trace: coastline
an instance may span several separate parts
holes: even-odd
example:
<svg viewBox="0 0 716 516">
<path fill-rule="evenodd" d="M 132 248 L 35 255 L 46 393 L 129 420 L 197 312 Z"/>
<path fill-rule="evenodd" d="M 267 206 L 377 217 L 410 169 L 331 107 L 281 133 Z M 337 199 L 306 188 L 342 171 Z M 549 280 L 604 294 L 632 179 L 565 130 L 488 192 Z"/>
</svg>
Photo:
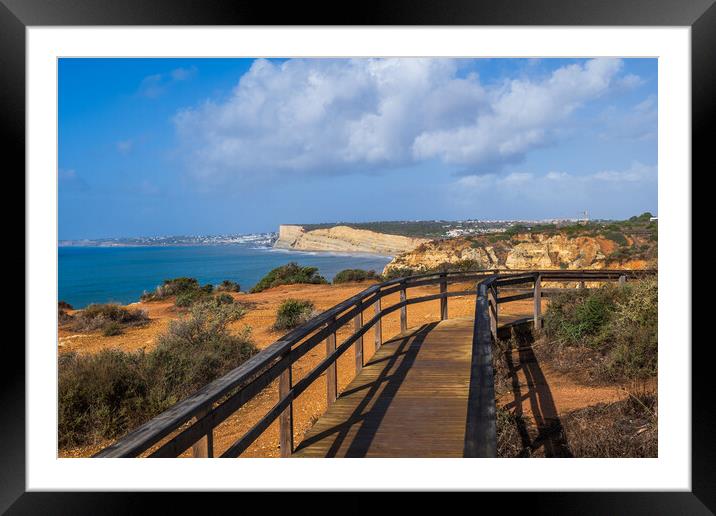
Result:
<svg viewBox="0 0 716 516">
<path fill-rule="evenodd" d="M 144 291 L 152 291 L 165 280 L 176 277 L 194 277 L 202 284 L 217 284 L 224 280 L 230 280 L 239 283 L 243 291 L 247 291 L 272 269 L 295 260 L 303 266 L 317 267 L 320 274 L 330 281 L 340 269 L 372 269 L 380 273 L 393 257 L 369 253 L 352 253 L 292 250 L 253 246 L 245 244 L 204 245 L 103 246 L 67 246 L 58 248 L 58 299 L 68 302 L 77 309 L 93 303 L 117 302 L 124 305 L 137 302 Z"/>
</svg>

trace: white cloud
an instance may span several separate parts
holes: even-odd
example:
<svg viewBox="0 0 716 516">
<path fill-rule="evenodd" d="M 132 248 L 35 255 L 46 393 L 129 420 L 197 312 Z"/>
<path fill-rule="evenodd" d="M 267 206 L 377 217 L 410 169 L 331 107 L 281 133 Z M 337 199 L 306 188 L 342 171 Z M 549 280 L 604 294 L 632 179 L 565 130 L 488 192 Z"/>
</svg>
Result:
<svg viewBox="0 0 716 516">
<path fill-rule="evenodd" d="M 141 82 L 139 88 L 139 95 L 149 98 L 156 98 L 162 94 L 164 90 L 164 86 L 162 82 L 162 74 L 154 74 L 144 78 Z"/>
<path fill-rule="evenodd" d="M 192 66 L 188 68 L 178 68 L 171 71 L 170 74 L 171 78 L 176 81 L 183 81 L 188 79 L 195 75 L 198 69 L 194 66 Z"/>
<path fill-rule="evenodd" d="M 566 172 L 551 171 L 543 175 L 537 175 L 530 173 L 513 173 L 503 177 L 496 174 L 465 176 L 452 183 L 448 193 L 454 200 L 464 206 L 475 205 L 488 196 L 492 206 L 501 201 L 512 202 L 515 209 L 519 209 L 520 205 L 539 206 L 551 209 L 573 205 L 575 209 L 583 209 L 593 205 L 597 198 L 602 205 L 612 202 L 627 207 L 635 194 L 655 191 L 657 183 L 657 167 L 634 162 L 623 170 L 606 170 L 584 175 L 571 174 Z M 563 216 L 568 214 L 554 212 L 554 216 Z"/>
<path fill-rule="evenodd" d="M 605 93 L 623 64 L 618 59 L 596 59 L 588 61 L 583 65 L 571 65 L 558 69 L 547 79 L 541 82 L 522 80 L 507 81 L 502 87 L 490 92 L 490 109 L 483 113 L 477 113 L 473 122 L 464 126 L 424 132 L 417 137 L 413 146 L 414 155 L 418 158 L 441 157 L 444 161 L 470 167 L 479 167 L 485 164 L 496 165 L 507 162 L 519 162 L 531 150 L 554 141 L 559 125 L 582 104 Z"/>
<path fill-rule="evenodd" d="M 138 95 L 153 99 L 161 96 L 172 83 L 188 80 L 197 73 L 197 68 L 194 66 L 187 68 L 177 68 L 167 73 L 154 74 L 144 77 L 140 84 L 138 92 Z"/>
<path fill-rule="evenodd" d="M 174 122 L 193 173 L 207 182 L 222 182 L 229 178 L 281 173 L 344 173 L 397 167 L 434 159 L 475 172 L 491 167 L 498 172 L 503 165 L 521 161 L 529 151 L 554 142 L 558 137 L 561 126 L 579 106 L 608 92 L 614 84 L 622 66 L 620 59 L 596 59 L 560 68 L 542 80 L 514 80 L 495 85 L 484 85 L 476 74 L 464 76 L 459 73 L 459 59 L 412 59 L 290 60 L 279 63 L 257 59 L 226 100 L 205 102 L 177 113 Z"/>
</svg>

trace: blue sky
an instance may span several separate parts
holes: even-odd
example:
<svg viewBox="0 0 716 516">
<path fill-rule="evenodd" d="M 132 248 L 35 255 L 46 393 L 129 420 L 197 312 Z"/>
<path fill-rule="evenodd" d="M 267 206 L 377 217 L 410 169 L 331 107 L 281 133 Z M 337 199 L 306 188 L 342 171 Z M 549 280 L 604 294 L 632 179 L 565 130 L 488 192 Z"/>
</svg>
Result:
<svg viewBox="0 0 716 516">
<path fill-rule="evenodd" d="M 479 218 L 483 219 L 575 217 L 586 208 L 592 217 L 623 218 L 646 211 L 657 213 L 657 59 L 315 59 L 281 60 L 223 59 L 60 59 L 59 64 L 59 239 L 157 235 L 240 233 L 274 230 L 278 224 L 347 221 Z"/>
</svg>

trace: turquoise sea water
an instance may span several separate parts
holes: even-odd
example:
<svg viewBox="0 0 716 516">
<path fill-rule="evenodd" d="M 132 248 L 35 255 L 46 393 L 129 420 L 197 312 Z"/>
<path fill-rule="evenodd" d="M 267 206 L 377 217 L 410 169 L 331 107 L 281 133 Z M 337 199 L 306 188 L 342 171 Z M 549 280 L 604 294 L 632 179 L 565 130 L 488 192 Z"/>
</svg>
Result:
<svg viewBox="0 0 716 516">
<path fill-rule="evenodd" d="M 391 257 L 372 255 L 352 255 L 333 253 L 314 253 L 255 248 L 240 244 L 234 245 L 158 247 L 58 247 L 58 280 L 59 300 L 67 301 L 76 308 L 81 308 L 91 303 L 118 302 L 124 304 L 137 301 L 143 292 L 152 290 L 165 279 L 183 276 L 195 277 L 203 284 L 208 283 L 217 284 L 226 279 L 238 282 L 243 290 L 248 290 L 273 268 L 295 260 L 300 265 L 318 267 L 320 274 L 330 281 L 338 271 L 349 268 L 373 269 L 380 273 Z"/>
</svg>

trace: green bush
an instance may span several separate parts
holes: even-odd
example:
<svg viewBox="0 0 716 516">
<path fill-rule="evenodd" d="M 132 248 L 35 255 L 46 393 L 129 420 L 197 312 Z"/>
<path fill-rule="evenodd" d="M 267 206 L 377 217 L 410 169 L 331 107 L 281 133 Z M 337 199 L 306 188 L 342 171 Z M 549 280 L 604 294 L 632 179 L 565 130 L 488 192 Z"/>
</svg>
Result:
<svg viewBox="0 0 716 516">
<path fill-rule="evenodd" d="M 58 443 L 60 447 L 95 443 L 100 439 L 114 439 L 124 434 L 145 421 L 148 417 L 146 401 L 149 391 L 149 382 L 146 375 L 145 358 L 142 353 L 127 353 L 117 350 L 103 350 L 96 354 L 84 355 L 69 353 L 60 355 L 58 363 Z"/>
<path fill-rule="evenodd" d="M 157 347 L 149 352 L 125 352 L 117 350 L 104 350 L 96 354 L 62 354 L 58 361 L 59 374 L 58 395 L 59 421 L 59 447 L 93 444 L 102 440 L 118 438 L 215 379 L 225 374 L 242 363 L 258 351 L 250 339 L 249 327 L 237 335 L 228 332 L 228 324 L 244 314 L 236 305 L 213 305 L 207 302 L 193 305 L 188 317 L 171 322 L 166 332 L 159 336 Z"/>
<path fill-rule="evenodd" d="M 143 301 L 155 301 L 167 299 L 168 297 L 180 295 L 198 291 L 210 294 L 213 290 L 213 285 L 209 284 L 201 286 L 196 278 L 180 277 L 166 280 L 162 284 L 156 287 L 155 291 L 147 293 L 143 293 L 140 299 Z"/>
<path fill-rule="evenodd" d="M 485 270 L 480 261 L 469 259 L 462 259 L 454 262 L 446 262 L 438 266 L 431 269 L 426 269 L 424 273 L 437 272 L 471 272 Z"/>
<path fill-rule="evenodd" d="M 103 336 L 114 336 L 118 335 L 122 333 L 122 326 L 118 323 L 113 321 L 108 323 L 103 326 L 102 331 Z"/>
<path fill-rule="evenodd" d="M 194 289 L 181 292 L 176 295 L 175 302 L 175 306 L 185 308 L 189 307 L 196 302 L 208 299 L 211 295 L 204 290 L 200 289 Z"/>
<path fill-rule="evenodd" d="M 310 300 L 287 299 L 282 302 L 277 311 L 276 320 L 273 326 L 274 330 L 284 330 L 294 328 L 309 320 L 313 315 L 315 306 Z"/>
<path fill-rule="evenodd" d="M 628 242 L 625 236 L 621 232 L 617 231 L 609 231 L 604 235 L 607 239 L 611 240 L 616 243 L 620 246 L 627 246 Z"/>
<path fill-rule="evenodd" d="M 512 235 L 508 233 L 498 233 L 496 234 L 491 234 L 486 236 L 487 240 L 491 243 L 495 243 L 500 241 L 504 241 L 511 240 L 511 239 L 513 235 Z"/>
<path fill-rule="evenodd" d="M 237 283 L 230 280 L 224 280 L 216 287 L 216 291 L 221 292 L 240 292 L 240 285 Z"/>
<path fill-rule="evenodd" d="M 257 351 L 250 339 L 250 329 L 246 328 L 239 336 L 229 333 L 228 324 L 242 316 L 243 312 L 230 305 L 211 306 L 211 303 L 200 303 L 192 306 L 189 317 L 172 321 L 167 331 L 158 337 L 157 347 L 147 354 L 149 375 L 154 379 L 152 404 L 156 411 L 164 410 L 240 364 L 251 356 Z"/>
<path fill-rule="evenodd" d="M 235 302 L 233 297 L 231 295 L 224 293 L 222 293 L 217 295 L 213 298 L 218 305 L 225 304 L 232 304 Z"/>
<path fill-rule="evenodd" d="M 406 267 L 396 267 L 388 270 L 388 272 L 382 275 L 382 280 L 386 281 L 398 278 L 413 276 L 413 275 L 420 274 L 421 271 L 419 271 Z"/>
<path fill-rule="evenodd" d="M 287 264 L 276 268 L 272 270 L 257 283 L 251 290 L 252 294 L 258 292 L 281 285 L 294 284 L 326 284 L 327 282 L 323 277 L 319 275 L 317 267 L 303 267 L 294 262 L 291 262 Z"/>
<path fill-rule="evenodd" d="M 336 284 L 350 282 L 358 282 L 377 278 L 376 272 L 373 270 L 351 269 L 347 269 L 339 272 L 334 276 L 333 283 Z"/>
<path fill-rule="evenodd" d="M 76 313 L 72 318 L 72 329 L 76 331 L 90 331 L 103 330 L 113 324 L 119 326 L 120 330 L 124 327 L 143 325 L 147 323 L 149 319 L 145 311 L 140 309 L 130 309 L 117 304 L 110 303 L 108 304 L 91 304 L 84 309 Z"/>
<path fill-rule="evenodd" d="M 544 320 L 545 333 L 552 345 L 576 349 L 589 349 L 596 352 L 599 357 L 594 375 L 616 380 L 652 377 L 657 371 L 658 325 L 658 287 L 656 278 L 649 278 L 628 283 L 622 287 L 608 286 L 597 289 L 580 289 L 563 293 L 551 298 Z"/>
</svg>

